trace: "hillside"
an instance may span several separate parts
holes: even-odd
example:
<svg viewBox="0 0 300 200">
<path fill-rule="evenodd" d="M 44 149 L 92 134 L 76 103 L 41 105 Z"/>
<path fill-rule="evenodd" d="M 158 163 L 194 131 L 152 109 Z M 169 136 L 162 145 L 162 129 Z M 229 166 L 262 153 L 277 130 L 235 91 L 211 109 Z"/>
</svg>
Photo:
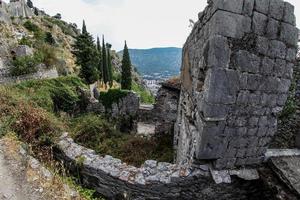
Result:
<svg viewBox="0 0 300 200">
<path fill-rule="evenodd" d="M 139 73 L 143 75 L 145 79 L 162 79 L 178 75 L 180 71 L 182 52 L 181 48 L 170 47 L 168 48 L 163 48 L 141 49 L 129 49 L 132 63 L 137 69 Z M 122 51 L 118 53 L 121 55 Z"/>
</svg>

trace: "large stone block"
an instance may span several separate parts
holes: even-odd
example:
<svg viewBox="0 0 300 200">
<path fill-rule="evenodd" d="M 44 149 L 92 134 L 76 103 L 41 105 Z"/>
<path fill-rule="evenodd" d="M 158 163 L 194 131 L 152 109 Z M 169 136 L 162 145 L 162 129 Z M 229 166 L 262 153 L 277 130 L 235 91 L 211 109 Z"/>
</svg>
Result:
<svg viewBox="0 0 300 200">
<path fill-rule="evenodd" d="M 225 105 L 219 104 L 212 104 L 204 102 L 201 108 L 203 114 L 204 120 L 209 121 L 220 121 L 225 120 L 227 116 L 229 111 L 229 107 Z"/>
<path fill-rule="evenodd" d="M 279 21 L 275 20 L 271 18 L 268 19 L 268 20 L 266 32 L 266 36 L 270 39 L 277 39 L 278 35 L 279 27 Z"/>
<path fill-rule="evenodd" d="M 268 14 L 269 10 L 269 1 L 271 0 L 255 0 L 255 10 L 259 12 L 264 14 Z"/>
<path fill-rule="evenodd" d="M 228 44 L 227 38 L 218 35 L 209 39 L 209 40 L 207 43 L 204 51 L 205 63 L 208 67 L 215 67 L 224 68 L 228 68 L 228 63 L 229 65 L 231 51 Z"/>
<path fill-rule="evenodd" d="M 269 49 L 268 53 L 270 57 L 274 58 L 278 58 L 285 59 L 286 55 L 286 46 L 283 42 L 276 40 L 271 40 L 269 44 Z"/>
<path fill-rule="evenodd" d="M 196 158 L 199 159 L 216 159 L 221 157 L 223 151 L 224 152 L 225 151 L 229 141 L 225 139 L 222 135 L 224 134 L 224 127 L 222 126 L 206 127 L 206 125 L 203 129 L 201 139 L 200 143 L 198 151 L 196 153 Z"/>
<path fill-rule="evenodd" d="M 292 25 L 286 23 L 282 23 L 281 25 L 280 40 L 281 40 L 287 44 L 295 47 L 297 46 L 298 38 L 298 36 L 299 32 L 297 28 Z"/>
<path fill-rule="evenodd" d="M 294 62 L 296 58 L 297 50 L 296 48 L 288 48 L 287 51 L 286 56 L 286 60 L 292 62 Z"/>
<path fill-rule="evenodd" d="M 268 17 L 266 15 L 256 12 L 254 12 L 253 17 L 252 28 L 253 32 L 259 35 L 263 35 L 265 34 L 268 20 Z"/>
<path fill-rule="evenodd" d="M 275 76 L 280 77 L 284 76 L 284 75 L 286 71 L 286 61 L 282 59 L 277 59 L 276 58 L 274 67 L 273 72 Z"/>
<path fill-rule="evenodd" d="M 269 13 L 271 17 L 276 19 L 278 20 L 282 20 L 284 12 L 285 4 L 284 6 L 284 1 L 282 0 L 270 0 Z"/>
<path fill-rule="evenodd" d="M 284 10 L 283 21 L 290 24 L 295 26 L 296 24 L 296 20 L 294 12 L 294 6 L 288 2 L 285 2 L 284 5 Z"/>
<path fill-rule="evenodd" d="M 213 10 L 223 10 L 235 13 L 241 14 L 243 10 L 243 0 L 212 0 L 213 4 Z"/>
<path fill-rule="evenodd" d="M 285 94 L 289 91 L 289 88 L 291 84 L 291 80 L 287 79 L 281 79 L 279 83 L 278 90 L 277 88 L 278 92 L 282 93 L 286 93 Z"/>
<path fill-rule="evenodd" d="M 254 5 L 254 0 L 244 0 L 243 13 L 244 14 L 249 15 L 247 16 L 252 16 Z"/>
<path fill-rule="evenodd" d="M 249 33 L 251 28 L 251 19 L 252 18 L 241 15 L 219 10 L 214 15 L 211 20 L 211 35 L 220 35 L 228 37 L 237 38 L 239 39 L 243 37 L 245 33 Z"/>
<path fill-rule="evenodd" d="M 259 72 L 260 62 L 260 58 L 257 56 L 244 50 L 239 50 L 233 57 L 234 63 L 237 69 L 241 71 L 242 72 L 246 72 L 257 73 Z"/>
<path fill-rule="evenodd" d="M 208 70 L 206 79 L 204 87 L 205 88 L 204 95 L 204 100 L 207 102 L 218 104 L 231 104 L 235 102 L 236 93 L 238 89 L 239 85 L 239 80 L 237 72 L 233 71 L 234 70 L 215 69 L 211 69 L 209 70 Z"/>
<path fill-rule="evenodd" d="M 268 39 L 264 37 L 258 36 L 256 40 L 256 48 L 257 52 L 264 55 L 268 55 L 269 45 L 269 41 Z"/>
<path fill-rule="evenodd" d="M 274 60 L 267 57 L 264 57 L 262 60 L 262 64 L 260 70 L 261 74 L 265 75 L 269 75 L 272 74 L 274 67 L 275 63 Z"/>
</svg>

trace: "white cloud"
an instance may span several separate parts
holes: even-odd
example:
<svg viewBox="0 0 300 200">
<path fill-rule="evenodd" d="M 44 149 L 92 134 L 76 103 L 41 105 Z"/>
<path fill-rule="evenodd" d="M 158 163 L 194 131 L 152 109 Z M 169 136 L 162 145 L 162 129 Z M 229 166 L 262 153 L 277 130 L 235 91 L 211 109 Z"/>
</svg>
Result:
<svg viewBox="0 0 300 200">
<path fill-rule="evenodd" d="M 173 46 L 182 47 L 190 31 L 189 24 L 189 19 L 196 20 L 198 12 L 202 11 L 206 5 L 206 0 L 32 0 L 37 7 L 44 9 L 48 13 L 52 15 L 57 13 L 61 13 L 64 19 L 69 22 L 74 22 L 81 26 L 82 20 L 85 19 L 87 24 L 88 29 L 94 36 L 104 34 L 108 42 L 112 43 L 114 49 L 121 50 L 126 39 L 130 48 L 147 48 L 165 46 Z M 299 0 L 287 0 L 295 5 L 295 12 L 300 21 L 300 4 Z"/>
</svg>

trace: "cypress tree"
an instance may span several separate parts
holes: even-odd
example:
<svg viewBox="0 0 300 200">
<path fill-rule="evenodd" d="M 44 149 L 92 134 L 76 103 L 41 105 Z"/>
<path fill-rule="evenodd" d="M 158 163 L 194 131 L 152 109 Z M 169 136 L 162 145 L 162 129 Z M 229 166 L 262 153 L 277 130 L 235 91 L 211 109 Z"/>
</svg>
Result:
<svg viewBox="0 0 300 200">
<path fill-rule="evenodd" d="M 96 46 L 98 51 L 99 57 L 99 62 L 98 66 L 99 76 L 100 81 L 101 81 L 103 77 L 103 73 L 102 60 L 102 54 L 101 50 L 102 51 L 100 43 L 100 40 L 98 36 L 97 37 L 97 41 Z"/>
<path fill-rule="evenodd" d="M 108 77 L 109 86 L 112 87 L 113 85 L 113 79 L 112 74 L 113 76 L 112 68 L 112 64 L 111 51 L 110 53 L 112 45 L 108 43 L 106 44 L 107 48 L 107 61 Z"/>
<path fill-rule="evenodd" d="M 99 54 L 94 43 L 93 37 L 87 32 L 86 26 L 84 21 L 83 20 L 82 34 L 78 35 L 76 38 L 75 44 L 73 45 L 73 49 L 75 49 L 71 52 L 75 55 L 76 59 L 76 64 L 80 66 L 81 66 L 80 72 L 80 76 L 89 84 L 91 84 L 98 80 L 99 75 L 98 71 L 99 59 Z"/>
<path fill-rule="evenodd" d="M 82 34 L 87 34 L 88 33 L 87 30 L 85 22 L 85 20 L 83 20 L 82 30 Z"/>
<path fill-rule="evenodd" d="M 121 84 L 121 88 L 125 90 L 131 90 L 132 84 L 131 64 L 129 52 L 126 41 L 125 40 L 125 44 L 124 48 L 123 53 L 122 68 L 121 66 L 122 71 Z"/>
<path fill-rule="evenodd" d="M 108 76 L 107 73 L 108 75 L 107 71 L 108 73 L 107 66 L 107 53 L 105 45 L 104 37 L 103 35 L 102 42 L 102 69 L 103 71 L 102 78 L 105 85 L 108 83 Z"/>
</svg>

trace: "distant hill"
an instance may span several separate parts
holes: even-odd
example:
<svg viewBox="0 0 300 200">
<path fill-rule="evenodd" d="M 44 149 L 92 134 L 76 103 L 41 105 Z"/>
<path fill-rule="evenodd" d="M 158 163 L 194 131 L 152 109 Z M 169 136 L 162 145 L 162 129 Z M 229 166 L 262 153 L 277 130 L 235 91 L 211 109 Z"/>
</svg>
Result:
<svg viewBox="0 0 300 200">
<path fill-rule="evenodd" d="M 132 63 L 137 69 L 139 73 L 140 73 L 146 78 L 152 79 L 153 78 L 157 79 L 166 78 L 178 75 L 180 71 L 182 52 L 181 48 L 170 47 L 168 48 L 163 48 L 141 49 L 129 49 Z M 122 51 L 118 53 L 122 56 Z"/>
</svg>

